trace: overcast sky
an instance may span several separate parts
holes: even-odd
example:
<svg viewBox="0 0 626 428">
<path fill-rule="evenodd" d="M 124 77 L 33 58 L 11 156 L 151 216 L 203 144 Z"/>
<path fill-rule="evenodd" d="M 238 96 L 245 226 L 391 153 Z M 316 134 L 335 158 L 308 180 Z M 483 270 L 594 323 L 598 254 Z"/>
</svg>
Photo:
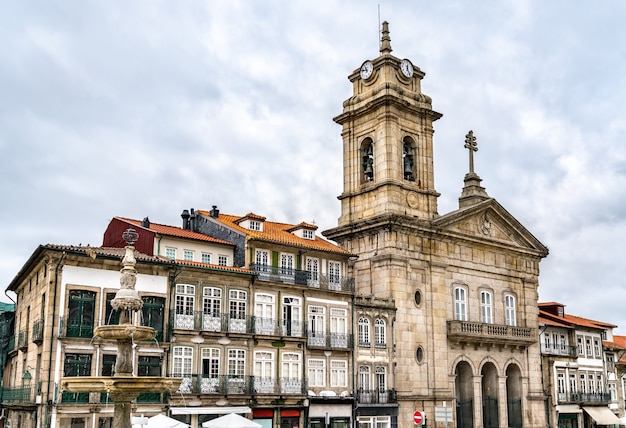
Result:
<svg viewBox="0 0 626 428">
<path fill-rule="evenodd" d="M 626 335 L 626 290 L 622 273 L 626 235 L 626 24 L 626 2 L 618 0 L 405 1 L 169 1 L 0 0 L 0 287 L 4 289 L 40 243 L 99 245 L 110 218 L 121 216 L 180 226 L 182 209 L 210 209 L 213 204 L 227 214 L 256 213 L 276 222 L 315 222 L 322 231 L 337 225 L 342 187 L 342 129 L 332 121 L 353 89 L 346 77 L 365 60 L 378 56 L 379 20 L 388 20 L 394 56 L 410 59 L 427 74 L 421 87 L 444 117 L 435 123 L 435 180 L 441 215 L 456 208 L 469 161 L 463 138 L 471 128 L 479 142 L 474 165 L 487 191 L 551 250 L 541 265 L 540 300 L 564 302 L 568 313 L 613 323 Z"/>
</svg>

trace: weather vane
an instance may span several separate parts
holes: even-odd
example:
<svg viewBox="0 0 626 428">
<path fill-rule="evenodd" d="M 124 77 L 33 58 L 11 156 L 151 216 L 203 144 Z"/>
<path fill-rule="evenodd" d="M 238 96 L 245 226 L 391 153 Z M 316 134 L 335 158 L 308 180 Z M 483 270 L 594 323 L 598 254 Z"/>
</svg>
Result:
<svg viewBox="0 0 626 428">
<path fill-rule="evenodd" d="M 466 136 L 465 143 L 464 147 L 468 149 L 469 151 L 470 174 L 474 174 L 474 162 L 473 153 L 478 151 L 477 145 L 476 138 L 473 134 L 473 132 L 471 129 Z"/>
</svg>

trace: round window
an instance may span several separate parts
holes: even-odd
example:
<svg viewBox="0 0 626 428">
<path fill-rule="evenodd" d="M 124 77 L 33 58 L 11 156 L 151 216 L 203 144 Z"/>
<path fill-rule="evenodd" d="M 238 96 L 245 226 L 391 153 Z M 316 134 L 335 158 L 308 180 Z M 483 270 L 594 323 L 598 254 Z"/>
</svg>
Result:
<svg viewBox="0 0 626 428">
<path fill-rule="evenodd" d="M 418 304 L 418 307 L 421 303 L 421 294 L 420 290 L 416 290 L 414 296 L 414 300 L 417 306 Z"/>
<path fill-rule="evenodd" d="M 419 345 L 416 351 L 416 359 L 418 363 L 421 363 L 423 361 L 424 353 L 423 348 L 420 346 Z"/>
</svg>

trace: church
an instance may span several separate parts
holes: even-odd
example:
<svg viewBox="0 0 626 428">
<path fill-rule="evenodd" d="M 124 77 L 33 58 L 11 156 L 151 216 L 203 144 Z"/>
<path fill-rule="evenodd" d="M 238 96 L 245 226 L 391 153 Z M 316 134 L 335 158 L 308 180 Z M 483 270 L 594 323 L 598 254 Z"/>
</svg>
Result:
<svg viewBox="0 0 626 428">
<path fill-rule="evenodd" d="M 461 427 L 546 427 L 545 396 L 542 386 L 538 337 L 538 290 L 539 264 L 549 250 L 486 191 L 474 169 L 473 157 L 478 145 L 471 130 L 464 138 L 469 155 L 469 167 L 456 211 L 438 214 L 433 162 L 433 123 L 443 115 L 433 110 L 431 98 L 423 93 L 421 87 L 424 72 L 410 61 L 393 56 L 388 23 L 383 22 L 379 57 L 366 61 L 348 77 L 353 84 L 353 95 L 343 103 L 343 112 L 333 119 L 342 126 L 343 152 L 343 191 L 340 196 L 341 212 L 337 227 L 322 233 L 355 257 L 350 260 L 348 274 L 355 279 L 355 295 L 363 301 L 392 301 L 395 308 L 391 325 L 388 383 L 395 386 L 398 407 L 368 409 L 366 405 L 357 407 L 355 416 L 361 426 L 376 426 L 377 418 L 391 419 L 391 426 L 413 427 L 415 411 L 423 412 L 428 426 L 441 421 Z M 368 377 L 360 375 L 361 368 L 375 364 L 376 356 L 355 348 L 355 375 L 358 383 L 370 381 Z M 367 311 L 367 302 L 358 306 L 359 310 Z M 371 385 L 357 385 L 357 389 L 370 389 Z"/>
</svg>

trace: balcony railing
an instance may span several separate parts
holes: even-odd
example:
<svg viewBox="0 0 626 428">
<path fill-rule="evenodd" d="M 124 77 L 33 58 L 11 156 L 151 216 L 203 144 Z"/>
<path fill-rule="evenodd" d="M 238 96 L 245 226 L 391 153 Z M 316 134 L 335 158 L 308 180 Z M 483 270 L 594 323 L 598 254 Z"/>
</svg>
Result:
<svg viewBox="0 0 626 428">
<path fill-rule="evenodd" d="M 537 335 L 534 328 L 471 322 L 454 320 L 447 322 L 448 330 L 448 339 L 452 340 L 458 343 L 467 343 L 512 346 L 528 346 L 537 342 Z"/>
<path fill-rule="evenodd" d="M 314 331 L 308 331 L 307 334 L 308 340 L 307 342 L 309 347 L 329 348 L 344 349 L 349 349 L 353 348 L 353 334 L 326 333 L 322 333 Z"/>
<path fill-rule="evenodd" d="M 591 404 L 593 403 L 598 404 L 607 404 L 611 402 L 611 393 L 583 393 L 575 392 L 573 393 L 569 392 L 567 393 L 558 393 L 558 400 L 560 404 L 564 403 L 568 403 Z"/>
<path fill-rule="evenodd" d="M 63 391 L 61 397 L 61 403 L 73 403 L 80 404 L 89 403 L 89 393 L 75 393 Z"/>
<path fill-rule="evenodd" d="M 28 331 L 24 329 L 19 332 L 17 337 L 18 341 L 18 349 L 22 351 L 25 351 L 28 347 Z"/>
<path fill-rule="evenodd" d="M 43 342 L 44 330 L 44 324 L 43 320 L 39 319 L 39 320 L 34 321 L 32 329 L 32 341 L 37 344 L 41 344 Z"/>
<path fill-rule="evenodd" d="M 93 337 L 94 325 L 90 324 L 83 324 L 69 323 L 66 317 L 61 317 L 59 327 L 59 338 L 87 338 L 91 339 Z M 156 335 L 155 339 L 160 342 L 162 341 L 163 333 L 161 329 L 156 329 Z M 98 325 L 104 325 L 107 323 L 103 322 L 98 322 Z M 146 326 L 143 322 L 139 325 Z M 43 322 L 42 324 L 42 331 L 43 329 Z"/>
<path fill-rule="evenodd" d="M 93 334 L 94 324 L 78 324 L 74 322 L 68 322 L 68 319 L 65 317 L 61 317 L 59 325 L 59 338 L 92 338 Z"/>
<path fill-rule="evenodd" d="M 305 286 L 309 287 L 335 291 L 354 292 L 355 287 L 353 278 L 347 278 L 336 275 L 321 274 L 303 270 L 284 268 L 258 264 L 251 264 L 250 269 L 259 273 L 258 280 L 278 282 Z"/>
<path fill-rule="evenodd" d="M 226 375 L 216 376 L 193 374 L 193 375 L 184 375 L 178 393 L 186 394 L 203 394 L 236 395 L 240 394 L 251 395 L 259 394 L 282 395 L 294 394 L 297 395 L 305 395 L 307 390 L 306 380 L 297 378 L 271 378 L 251 376 L 235 377 Z"/>
<path fill-rule="evenodd" d="M 541 345 L 541 353 L 544 354 L 554 355 L 565 356 L 576 358 L 577 356 L 577 346 L 570 346 L 559 344 L 550 343 L 546 343 L 542 342 Z"/>
<path fill-rule="evenodd" d="M 358 389 L 356 396 L 358 404 L 382 404 L 395 403 L 397 400 L 397 394 L 395 389 L 387 390 L 370 390 Z"/>
<path fill-rule="evenodd" d="M 202 311 L 189 311 L 185 313 L 177 313 L 173 310 L 170 318 L 171 326 L 175 329 L 227 333 L 238 333 L 264 335 L 294 337 L 304 337 L 305 331 L 303 322 L 297 321 L 280 320 L 251 316 L 239 317 L 233 317 L 229 314 L 213 313 L 205 313 Z"/>
<path fill-rule="evenodd" d="M 167 400 L 164 393 L 147 392 L 139 394 L 136 399 L 136 403 L 166 403 Z M 100 403 L 104 404 L 109 403 L 113 403 L 114 401 L 110 394 L 106 393 L 100 393 Z"/>
<path fill-rule="evenodd" d="M 30 403 L 34 402 L 33 397 L 33 387 L 30 386 L 26 387 L 4 388 L 2 390 L 2 403 L 5 404 L 9 403 L 12 404 L 19 404 Z"/>
</svg>

